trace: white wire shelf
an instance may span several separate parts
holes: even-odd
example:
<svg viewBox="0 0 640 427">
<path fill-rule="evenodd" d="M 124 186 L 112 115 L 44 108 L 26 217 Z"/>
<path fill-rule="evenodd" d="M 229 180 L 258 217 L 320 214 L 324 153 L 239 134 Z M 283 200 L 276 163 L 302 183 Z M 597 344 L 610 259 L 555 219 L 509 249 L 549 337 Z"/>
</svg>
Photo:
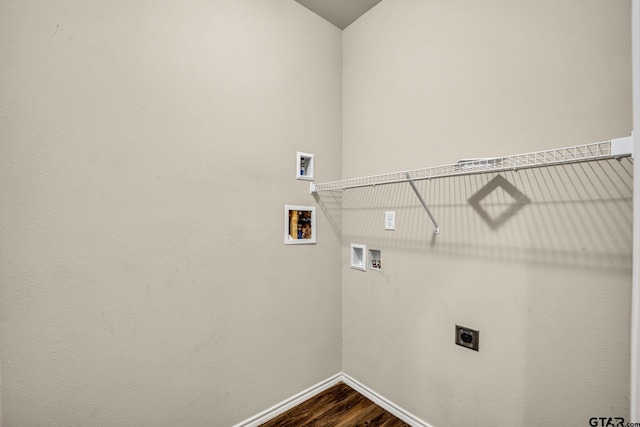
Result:
<svg viewBox="0 0 640 427">
<path fill-rule="evenodd" d="M 632 137 L 626 137 L 607 141 L 535 152 L 500 157 L 471 159 L 465 159 L 453 164 L 404 171 L 321 183 L 311 183 L 311 193 L 323 191 L 342 190 L 351 188 L 380 185 L 453 176 L 524 169 L 565 164 L 632 156 Z"/>
</svg>

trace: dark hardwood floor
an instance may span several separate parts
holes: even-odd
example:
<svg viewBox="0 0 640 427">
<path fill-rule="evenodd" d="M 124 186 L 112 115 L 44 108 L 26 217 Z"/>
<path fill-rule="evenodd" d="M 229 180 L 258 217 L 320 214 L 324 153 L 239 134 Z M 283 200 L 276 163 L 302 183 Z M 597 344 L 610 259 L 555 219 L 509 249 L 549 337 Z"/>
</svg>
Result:
<svg viewBox="0 0 640 427">
<path fill-rule="evenodd" d="M 294 427 L 303 426 L 326 427 L 351 426 L 356 427 L 411 427 L 405 423 L 343 383 L 339 383 L 314 397 L 306 401 L 273 419 L 261 425 L 260 427 Z"/>
</svg>

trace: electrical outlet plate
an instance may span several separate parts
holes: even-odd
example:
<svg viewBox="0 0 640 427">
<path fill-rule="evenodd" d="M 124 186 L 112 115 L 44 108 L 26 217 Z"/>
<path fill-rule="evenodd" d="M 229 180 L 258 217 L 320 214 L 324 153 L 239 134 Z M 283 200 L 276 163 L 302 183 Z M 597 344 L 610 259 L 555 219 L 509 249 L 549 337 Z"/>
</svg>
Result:
<svg viewBox="0 0 640 427">
<path fill-rule="evenodd" d="M 455 344 L 477 351 L 479 351 L 479 331 L 477 330 L 458 325 L 456 323 L 455 330 Z"/>
<path fill-rule="evenodd" d="M 395 211 L 385 211 L 385 230 L 395 230 Z"/>
</svg>

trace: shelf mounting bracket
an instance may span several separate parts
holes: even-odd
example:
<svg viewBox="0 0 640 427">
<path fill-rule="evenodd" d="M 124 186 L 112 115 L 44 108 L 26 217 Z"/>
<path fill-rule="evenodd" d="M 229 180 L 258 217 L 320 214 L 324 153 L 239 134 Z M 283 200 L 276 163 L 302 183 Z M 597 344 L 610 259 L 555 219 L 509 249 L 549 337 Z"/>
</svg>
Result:
<svg viewBox="0 0 640 427">
<path fill-rule="evenodd" d="M 406 178 L 421 203 L 425 209 L 435 227 L 434 234 L 440 234 L 440 228 L 431 211 L 420 193 L 411 177 L 409 172 L 405 172 Z"/>
</svg>

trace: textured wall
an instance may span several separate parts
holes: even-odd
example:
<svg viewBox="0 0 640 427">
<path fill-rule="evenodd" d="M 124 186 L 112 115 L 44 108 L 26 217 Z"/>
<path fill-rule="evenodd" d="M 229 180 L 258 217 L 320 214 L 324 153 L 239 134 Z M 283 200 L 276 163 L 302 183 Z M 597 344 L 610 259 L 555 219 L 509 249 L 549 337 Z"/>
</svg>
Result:
<svg viewBox="0 0 640 427">
<path fill-rule="evenodd" d="M 0 141 L 0 325 L 4 427 L 51 425 L 78 426 L 160 426 L 233 425 L 340 371 L 340 237 L 322 209 L 318 209 L 318 244 L 313 246 L 283 246 L 283 204 L 313 204 L 307 182 L 295 181 L 295 151 L 316 153 L 320 180 L 340 178 L 341 78 L 340 31 L 291 0 L 106 1 L 9 2 L 0 2 Z"/>
<path fill-rule="evenodd" d="M 407 184 L 346 191 L 343 198 L 343 371 L 437 427 L 470 425 L 495 426 L 586 425 L 592 416 L 629 417 L 629 320 L 631 285 L 631 161 L 624 160 L 503 173 L 502 177 L 527 197 L 519 205 L 500 188 L 489 191 L 493 174 L 424 181 L 418 185 L 440 223 L 443 232 L 434 239 L 428 216 Z M 399 0 L 383 2 L 343 32 L 343 83 L 344 89 L 343 174 L 345 178 L 456 162 L 460 158 L 497 156 L 600 141 L 629 135 L 631 128 L 630 34 L 629 1 L 439 1 Z M 383 271 L 363 273 L 348 267 L 348 244 L 361 243 L 382 250 Z M 481 330 L 480 353 L 453 344 L 455 323 Z M 396 210 L 397 231 L 383 231 L 384 210 Z M 485 219 L 467 201 L 472 195 L 488 193 L 481 203 Z"/>
</svg>

